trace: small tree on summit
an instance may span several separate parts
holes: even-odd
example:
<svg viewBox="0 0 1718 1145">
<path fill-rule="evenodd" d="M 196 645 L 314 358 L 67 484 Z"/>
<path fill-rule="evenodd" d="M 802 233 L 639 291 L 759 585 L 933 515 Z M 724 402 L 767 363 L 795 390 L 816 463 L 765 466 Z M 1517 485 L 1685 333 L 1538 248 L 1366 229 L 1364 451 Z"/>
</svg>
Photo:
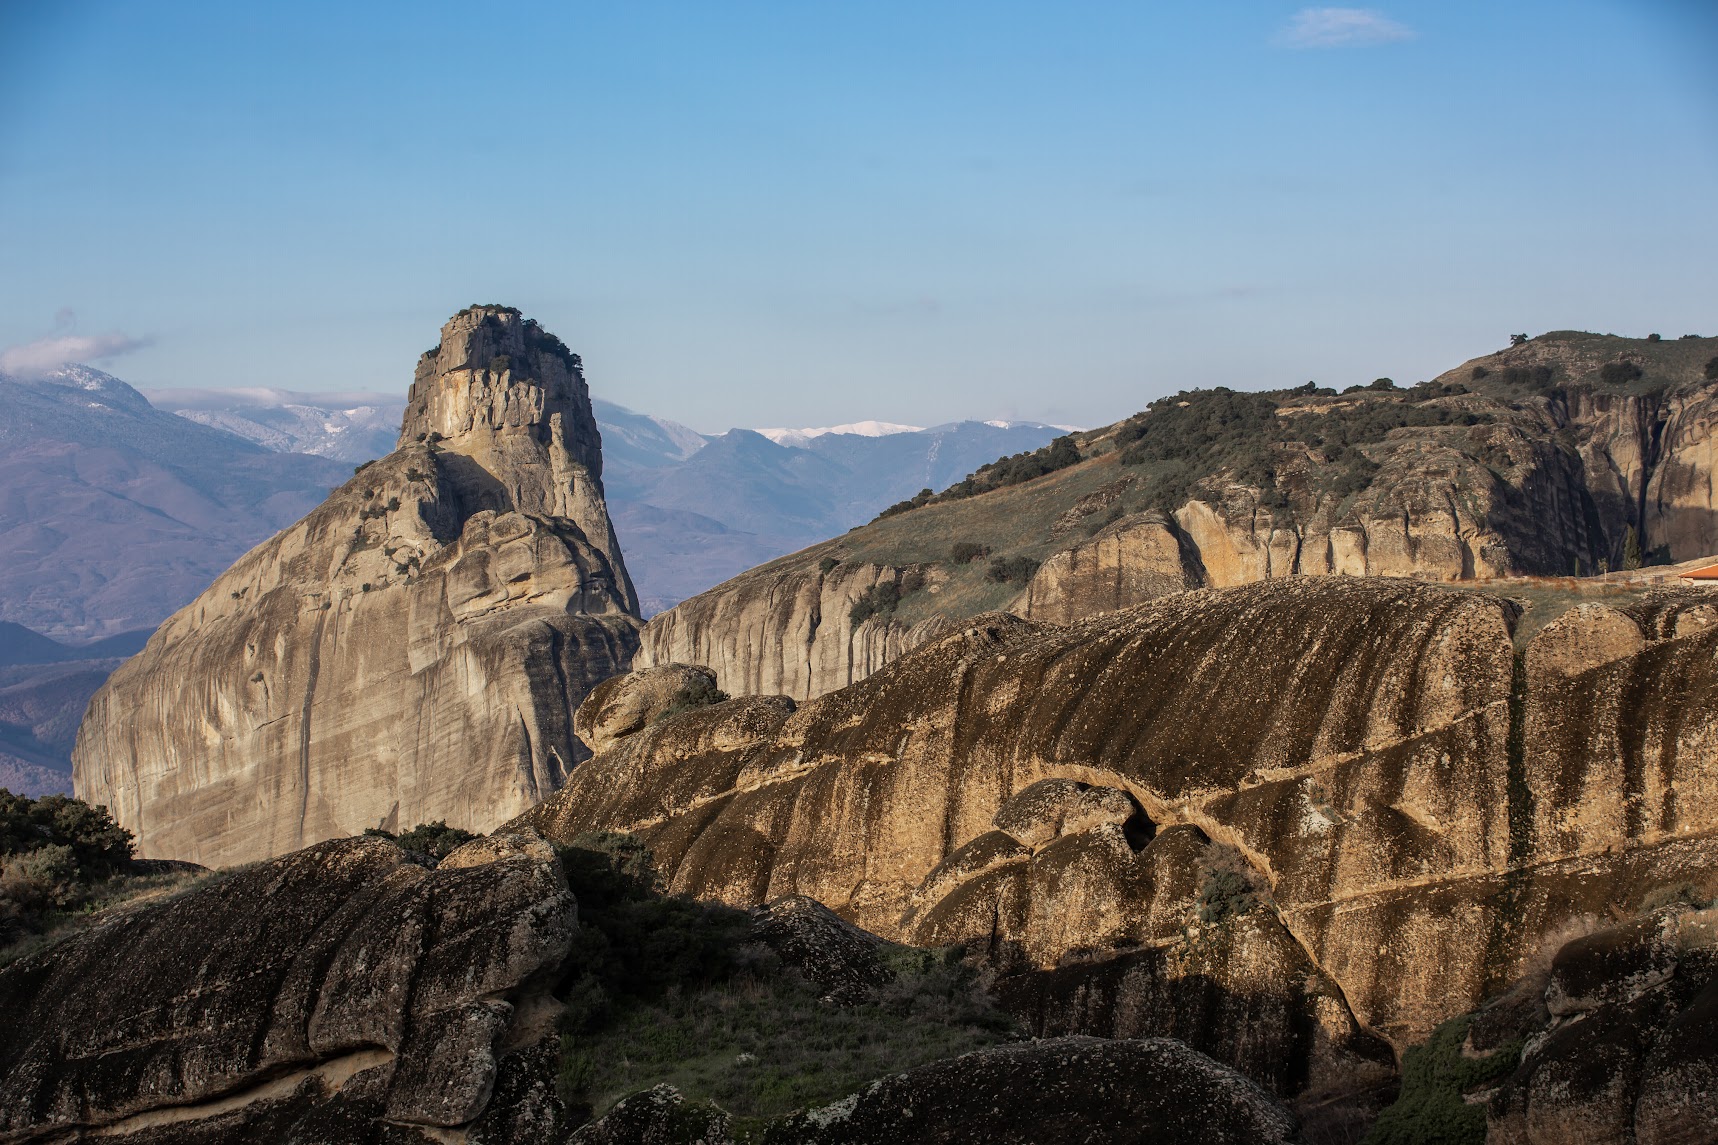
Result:
<svg viewBox="0 0 1718 1145">
<path fill-rule="evenodd" d="M 1517 333 L 1510 336 L 1510 343 L 1512 347 L 1523 345 L 1529 340 L 1529 336 L 1524 333 Z"/>
</svg>

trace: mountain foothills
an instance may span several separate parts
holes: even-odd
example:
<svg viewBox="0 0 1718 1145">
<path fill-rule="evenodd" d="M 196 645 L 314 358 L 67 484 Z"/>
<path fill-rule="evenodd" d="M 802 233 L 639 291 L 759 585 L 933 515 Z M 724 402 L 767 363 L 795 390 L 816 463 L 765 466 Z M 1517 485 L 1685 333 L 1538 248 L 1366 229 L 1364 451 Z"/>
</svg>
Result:
<svg viewBox="0 0 1718 1145">
<path fill-rule="evenodd" d="M 1718 1137 L 1718 596 L 1650 567 L 1718 553 L 1713 481 L 1718 340 L 1545 334 L 1412 387 L 1181 392 L 1114 426 L 1028 443 L 950 483 L 913 482 L 871 523 L 738 576 L 644 621 L 610 521 L 597 425 L 576 355 L 515 310 L 462 310 L 419 363 L 397 445 L 170 619 L 93 699 L 74 748 L 78 794 L 107 812 L 59 798 L 0 800 L 0 941 L 24 933 L 0 977 L 0 1139 L 515 1143 L 1302 1142 L 1680 1145 Z M 704 505 L 794 490 L 809 529 L 839 449 L 869 449 L 856 434 L 729 434 L 701 445 L 645 418 L 605 436 L 668 531 L 713 472 L 762 474 L 747 489 L 703 489 Z M 909 473 L 926 459 L 898 432 Z"/>
<path fill-rule="evenodd" d="M 396 451 L 359 471 L 305 519 L 251 552 L 157 631 L 142 652 L 114 674 L 92 700 L 72 759 L 79 796 L 107 806 L 150 854 L 222 865 L 250 861 L 363 829 L 445 819 L 486 828 L 552 793 L 586 752 L 572 733 L 570 713 L 590 686 L 624 668 L 637 645 L 637 603 L 604 505 L 599 441 L 579 361 L 556 339 L 509 308 L 475 306 L 449 320 L 439 344 L 420 358 Z"/>
<path fill-rule="evenodd" d="M 0 554 L 0 618 L 61 640 L 84 641 L 151 627 L 206 586 L 244 552 L 313 509 L 350 470 L 324 458 L 275 453 L 221 430 L 197 425 L 153 407 L 140 393 L 104 372 L 72 365 L 43 378 L 0 376 Z"/>
<path fill-rule="evenodd" d="M 1712 424 L 1718 410 L 1718 339 L 1691 337 L 1668 341 L 1563 332 L 1535 337 L 1404 390 L 1387 379 L 1340 393 L 1311 384 L 1279 392 L 1190 391 L 1161 399 L 1135 417 L 987 467 L 939 494 L 914 497 L 863 528 L 759 567 L 651 619 L 639 663 L 707 664 L 729 693 L 782 693 L 802 700 L 854 682 L 960 618 L 1005 607 L 1027 618 L 1061 623 L 1193 588 L 1322 574 L 1411 576 L 1436 580 L 1583 574 L 1718 553 Z"/>
</svg>

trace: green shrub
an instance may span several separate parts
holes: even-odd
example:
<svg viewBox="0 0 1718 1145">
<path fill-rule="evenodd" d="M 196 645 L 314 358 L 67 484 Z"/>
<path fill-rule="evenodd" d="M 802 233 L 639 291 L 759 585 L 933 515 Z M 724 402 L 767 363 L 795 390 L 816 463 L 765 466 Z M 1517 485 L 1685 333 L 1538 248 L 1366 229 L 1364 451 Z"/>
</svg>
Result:
<svg viewBox="0 0 1718 1145">
<path fill-rule="evenodd" d="M 1600 381 L 1607 386 L 1623 386 L 1644 376 L 1642 368 L 1633 362 L 1618 361 L 1605 364 L 1600 371 Z"/>
<path fill-rule="evenodd" d="M 1705 364 L 1703 371 L 1703 375 L 1706 380 L 1711 381 L 1718 380 L 1718 357 L 1714 357 Z"/>
<path fill-rule="evenodd" d="M 1401 1090 L 1396 1102 L 1384 1110 L 1364 1139 L 1364 1145 L 1482 1145 L 1486 1138 L 1486 1107 L 1465 1102 L 1462 1095 L 1512 1073 L 1520 1061 L 1520 1042 L 1511 1042 L 1485 1057 L 1467 1057 L 1461 1052 L 1472 1017 L 1464 1015 L 1441 1024 L 1426 1042 L 1403 1053 Z"/>
<path fill-rule="evenodd" d="M 54 913 L 81 907 L 101 886 L 130 869 L 132 834 L 114 823 L 106 808 L 54 793 L 35 800 L 0 788 L 0 947 L 8 946 L 28 935 L 48 929 Z"/>
<path fill-rule="evenodd" d="M 388 839 L 410 854 L 428 857 L 437 861 L 445 857 L 458 847 L 482 836 L 457 827 L 451 827 L 441 820 L 420 824 L 401 834 L 397 835 L 378 827 L 365 830 L 363 835 Z"/>
<path fill-rule="evenodd" d="M 661 1083 L 677 1085 L 690 1101 L 713 1100 L 741 1117 L 773 1116 L 838 1098 L 877 1076 L 1005 1040 L 1011 1031 L 1008 1019 L 983 995 L 956 952 L 891 950 L 895 980 L 858 1005 L 843 1007 L 821 1001 L 820 992 L 755 941 L 747 914 L 721 905 L 662 896 L 648 847 L 632 835 L 589 831 L 556 849 L 580 911 L 580 927 L 554 992 L 565 1004 L 557 1085 L 564 1100 L 600 1111 L 620 1097 Z"/>
<path fill-rule="evenodd" d="M 728 700 L 729 696 L 716 685 L 713 679 L 699 674 L 679 689 L 664 708 L 652 720 L 652 724 L 664 722 L 684 712 L 713 705 Z"/>
<path fill-rule="evenodd" d="M 849 614 L 850 622 L 855 628 L 873 617 L 886 618 L 893 614 L 903 595 L 900 586 L 893 581 L 879 583 L 861 593 L 852 606 Z"/>
<path fill-rule="evenodd" d="M 1219 925 L 1231 919 L 1245 914 L 1259 904 L 1259 899 L 1250 882 L 1235 870 L 1214 869 L 1207 872 L 1195 901 L 1195 910 L 1200 923 Z"/>
<path fill-rule="evenodd" d="M 820 573 L 826 576 L 829 573 L 840 563 L 839 558 L 831 556 L 826 556 L 820 560 L 819 565 Z"/>
<path fill-rule="evenodd" d="M 970 541 L 961 541 L 954 544 L 951 549 L 951 562 L 956 565 L 964 565 L 991 554 L 992 549 L 989 545 Z"/>
<path fill-rule="evenodd" d="M 1009 558 L 998 557 L 993 558 L 985 574 L 985 579 L 990 582 L 1004 584 L 1024 584 L 1029 582 L 1040 566 L 1040 562 L 1030 557 L 1018 556 Z"/>
</svg>

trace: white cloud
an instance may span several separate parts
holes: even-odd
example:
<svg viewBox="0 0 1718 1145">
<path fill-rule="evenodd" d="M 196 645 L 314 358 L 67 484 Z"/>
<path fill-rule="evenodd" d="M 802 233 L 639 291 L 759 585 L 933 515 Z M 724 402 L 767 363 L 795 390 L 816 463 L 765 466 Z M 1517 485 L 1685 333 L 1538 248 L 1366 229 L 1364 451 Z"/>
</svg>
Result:
<svg viewBox="0 0 1718 1145">
<path fill-rule="evenodd" d="M 42 377 L 72 363 L 97 361 L 127 353 L 150 344 L 150 339 L 132 338 L 120 332 L 95 336 L 71 335 L 54 336 L 0 350 L 0 373 L 29 378 Z"/>
<path fill-rule="evenodd" d="M 1292 17 L 1287 27 L 1279 34 L 1278 42 L 1287 47 L 1304 49 L 1354 46 L 1402 41 L 1414 38 L 1414 30 L 1371 9 L 1322 7 L 1302 9 Z"/>
</svg>

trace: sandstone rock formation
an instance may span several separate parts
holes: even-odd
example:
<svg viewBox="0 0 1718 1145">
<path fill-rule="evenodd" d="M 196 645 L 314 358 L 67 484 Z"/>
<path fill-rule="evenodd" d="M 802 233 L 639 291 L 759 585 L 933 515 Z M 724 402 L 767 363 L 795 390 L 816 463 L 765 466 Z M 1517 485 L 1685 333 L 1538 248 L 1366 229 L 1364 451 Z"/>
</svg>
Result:
<svg viewBox="0 0 1718 1145">
<path fill-rule="evenodd" d="M 480 831 L 552 793 L 586 752 L 573 733 L 569 714 L 593 684 L 625 668 L 637 643 L 636 601 L 602 499 L 600 444 L 578 359 L 551 335 L 509 308 L 475 307 L 456 315 L 419 363 L 397 451 L 365 467 L 305 519 L 247 555 L 159 631 L 93 698 L 74 752 L 75 791 L 137 834 L 142 854 L 223 865 L 269 856 L 378 824 L 393 829 L 439 819 Z"/>
<path fill-rule="evenodd" d="M 1621 567 L 1631 548 L 1683 560 L 1718 551 L 1712 428 L 1718 421 L 1718 385 L 1703 378 L 1702 364 L 1718 353 L 1718 338 L 1667 343 L 1558 332 L 1471 362 L 1410 390 L 1286 391 L 1269 396 L 1254 442 L 1225 442 L 1208 460 L 1160 459 L 1157 468 L 1120 464 L 1133 435 L 1163 408 L 1081 436 L 1082 462 L 1029 483 L 924 506 L 743 574 L 652 619 L 645 632 L 639 663 L 704 663 L 728 692 L 777 692 L 803 700 L 852 683 L 968 615 L 1004 607 L 1031 619 L 1063 624 L 1186 589 L 1312 575 L 1399 576 L 1438 580 L 1577 573 Z M 978 583 L 984 565 L 951 566 L 948 544 L 966 539 L 1042 563 L 1023 591 Z M 897 615 L 853 625 L 847 615 L 859 595 L 878 583 L 899 583 L 911 572 L 932 585 Z"/>
<path fill-rule="evenodd" d="M 575 906 L 552 850 L 540 840 L 491 837 L 454 851 L 433 871 L 412 865 L 394 845 L 373 838 L 328 842 L 206 884 L 177 901 L 139 909 L 0 969 L 0 1137 L 12 1142 L 56 1142 L 117 1133 L 130 1143 L 214 1143 L 266 1140 L 383 1141 L 428 1145 L 455 1130 L 471 1141 L 536 1140 L 522 1131 L 555 1126 L 542 1115 L 552 1091 L 553 1023 L 545 974 L 565 957 L 577 924 Z"/>
<path fill-rule="evenodd" d="M 1628 611 L 1640 644 L 1614 644 L 1618 613 L 1578 612 L 1518 657 L 1510 638 L 1517 606 L 1481 593 L 1386 579 L 1299 578 L 1171 597 L 1061 629 L 995 613 L 908 654 L 864 681 L 795 707 L 782 697 L 741 697 L 642 728 L 581 767 L 558 796 L 520 819 L 557 839 L 595 827 L 646 835 L 675 890 L 746 905 L 806 894 L 882 937 L 921 943 L 967 942 L 995 967 L 1001 991 L 1038 1034 L 1177 1035 L 1282 1093 L 1340 1093 L 1377 1085 L 1399 1050 L 1529 971 L 1548 944 L 1584 931 L 1664 882 L 1713 886 L 1718 734 L 1718 638 L 1701 595 L 1663 596 Z"/>
</svg>

